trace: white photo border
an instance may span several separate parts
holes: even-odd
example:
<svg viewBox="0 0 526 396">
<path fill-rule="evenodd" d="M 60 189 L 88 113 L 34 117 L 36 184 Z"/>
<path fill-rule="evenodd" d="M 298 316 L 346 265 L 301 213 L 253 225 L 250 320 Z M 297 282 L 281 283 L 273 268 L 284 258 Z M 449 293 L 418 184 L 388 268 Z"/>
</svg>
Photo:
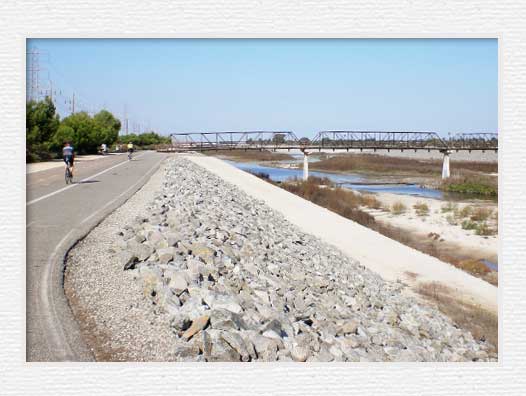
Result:
<svg viewBox="0 0 526 396">
<path fill-rule="evenodd" d="M 0 341 L 0 353 L 2 357 L 2 393 L 7 395 L 30 394 L 34 395 L 63 394 L 87 395 L 172 394 L 180 393 L 245 395 L 250 393 L 280 395 L 363 393 L 397 395 L 424 394 L 439 395 L 522 394 L 526 386 L 523 373 L 525 349 L 523 330 L 525 326 L 526 301 L 524 293 L 526 277 L 521 265 L 526 251 L 524 202 L 526 157 L 524 153 L 526 84 L 526 6 L 519 1 L 423 1 L 419 2 L 361 1 L 282 2 L 276 1 L 157 1 L 156 6 L 137 0 L 125 2 L 52 0 L 44 2 L 28 1 L 0 5 L 0 54 L 2 119 L 0 141 L 5 151 L 1 161 L 4 172 L 1 182 L 2 198 L 0 213 L 2 219 L 0 244 L 3 260 L 3 275 L 0 279 L 0 310 L 3 320 Z M 497 38 L 499 42 L 499 190 L 499 264 L 500 268 L 499 307 L 499 362 L 494 364 L 443 363 L 371 364 L 330 363 L 322 364 L 256 363 L 252 364 L 216 363 L 25 363 L 25 42 L 27 38 L 86 38 L 421 38 Z"/>
</svg>

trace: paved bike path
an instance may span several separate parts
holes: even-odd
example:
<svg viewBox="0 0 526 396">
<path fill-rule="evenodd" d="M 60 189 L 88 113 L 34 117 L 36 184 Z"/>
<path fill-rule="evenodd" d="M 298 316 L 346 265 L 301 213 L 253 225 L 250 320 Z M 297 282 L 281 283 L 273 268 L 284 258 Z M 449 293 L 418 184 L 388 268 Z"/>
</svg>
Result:
<svg viewBox="0 0 526 396">
<path fill-rule="evenodd" d="M 121 204 L 143 185 L 167 155 L 154 152 L 136 153 L 132 161 L 128 161 L 126 156 L 113 157 L 99 161 L 91 161 L 88 166 L 77 167 L 73 185 L 66 186 L 62 167 L 27 175 L 26 266 L 26 357 L 28 361 L 49 361 L 92 360 L 91 352 L 85 347 L 64 295 L 62 284 L 62 268 L 64 255 L 71 246 L 109 213 Z"/>
</svg>

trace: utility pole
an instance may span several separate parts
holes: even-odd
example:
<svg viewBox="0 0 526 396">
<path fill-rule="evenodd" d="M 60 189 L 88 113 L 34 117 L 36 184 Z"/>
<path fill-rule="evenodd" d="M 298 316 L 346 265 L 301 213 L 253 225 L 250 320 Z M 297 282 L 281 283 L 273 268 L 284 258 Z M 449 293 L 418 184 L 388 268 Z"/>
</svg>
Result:
<svg viewBox="0 0 526 396">
<path fill-rule="evenodd" d="M 75 112 L 75 93 L 73 93 L 72 102 L 72 114 L 76 113 Z"/>
<path fill-rule="evenodd" d="M 128 124 L 127 107 L 125 103 L 124 108 L 124 118 L 125 130 L 125 134 L 128 135 Z"/>
</svg>

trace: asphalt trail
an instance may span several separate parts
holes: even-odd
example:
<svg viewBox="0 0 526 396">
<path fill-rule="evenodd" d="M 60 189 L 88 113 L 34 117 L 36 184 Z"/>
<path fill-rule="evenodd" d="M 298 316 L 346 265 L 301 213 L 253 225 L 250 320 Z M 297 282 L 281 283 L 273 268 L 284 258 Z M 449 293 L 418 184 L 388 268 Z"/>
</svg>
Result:
<svg viewBox="0 0 526 396">
<path fill-rule="evenodd" d="M 77 324 L 72 315 L 63 290 L 63 269 L 64 257 L 71 246 L 86 234 L 108 214 L 119 206 L 144 184 L 155 171 L 167 154 L 152 152 L 144 152 L 135 154 L 133 161 L 128 161 L 126 155 L 110 156 L 77 165 L 74 179 L 77 183 L 66 186 L 64 179 L 64 169 L 60 167 L 30 174 L 26 178 L 26 308 L 26 361 L 92 361 L 92 356 L 82 340 Z"/>
</svg>

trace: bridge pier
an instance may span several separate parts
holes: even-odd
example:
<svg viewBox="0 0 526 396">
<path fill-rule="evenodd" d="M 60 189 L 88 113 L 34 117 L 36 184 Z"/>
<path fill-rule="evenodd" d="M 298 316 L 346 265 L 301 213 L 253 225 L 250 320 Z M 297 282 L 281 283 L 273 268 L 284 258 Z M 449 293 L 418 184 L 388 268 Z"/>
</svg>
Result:
<svg viewBox="0 0 526 396">
<path fill-rule="evenodd" d="M 303 150 L 304 157 L 303 166 L 303 181 L 307 181 L 309 176 L 308 173 L 308 152 L 305 150 Z"/>
<path fill-rule="evenodd" d="M 442 179 L 446 179 L 450 177 L 450 160 L 449 156 L 451 153 L 451 151 L 447 150 L 441 151 L 443 154 L 444 155 L 443 160 L 442 175 Z"/>
</svg>

